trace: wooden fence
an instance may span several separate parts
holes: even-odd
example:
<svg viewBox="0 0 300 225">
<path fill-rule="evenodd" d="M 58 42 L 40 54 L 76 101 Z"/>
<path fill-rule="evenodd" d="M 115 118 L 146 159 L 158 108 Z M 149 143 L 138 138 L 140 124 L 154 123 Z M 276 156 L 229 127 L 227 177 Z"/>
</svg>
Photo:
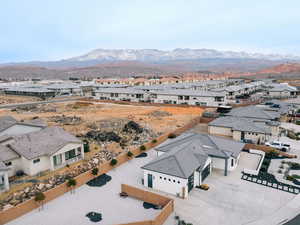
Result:
<svg viewBox="0 0 300 225">
<path fill-rule="evenodd" d="M 172 213 L 174 210 L 174 200 L 171 199 L 158 194 L 143 190 L 124 184 L 122 184 L 121 187 L 121 191 L 127 193 L 129 196 L 140 200 L 146 202 L 161 206 L 163 207 L 161 211 L 158 216 L 156 216 L 153 220 L 134 222 L 135 223 L 121 224 L 119 225 L 162 225 Z"/>
</svg>

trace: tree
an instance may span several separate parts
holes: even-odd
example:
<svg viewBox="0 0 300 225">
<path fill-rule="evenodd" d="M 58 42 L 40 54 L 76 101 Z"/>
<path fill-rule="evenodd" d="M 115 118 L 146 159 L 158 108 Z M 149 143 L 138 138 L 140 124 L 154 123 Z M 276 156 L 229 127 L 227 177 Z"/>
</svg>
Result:
<svg viewBox="0 0 300 225">
<path fill-rule="evenodd" d="M 69 180 L 68 178 L 67 185 L 70 189 L 71 187 L 71 189 L 70 193 L 73 194 L 71 193 L 75 193 L 75 191 L 74 187 L 76 186 L 77 182 L 75 179 L 71 178 Z"/>
<path fill-rule="evenodd" d="M 133 155 L 134 154 L 130 151 L 128 151 L 127 154 L 128 157 L 132 157 Z"/>
<path fill-rule="evenodd" d="M 43 209 L 43 201 L 44 201 L 46 197 L 43 192 L 39 192 L 35 193 L 35 195 L 34 200 L 40 205 L 39 210 L 39 211 Z"/>
<path fill-rule="evenodd" d="M 153 144 L 157 143 L 157 141 L 158 140 L 154 139 L 152 141 Z"/>
<path fill-rule="evenodd" d="M 171 132 L 168 136 L 169 140 L 170 139 L 176 138 L 176 134 L 172 133 Z"/>
<path fill-rule="evenodd" d="M 99 170 L 97 167 L 95 168 L 93 168 L 92 171 L 92 175 L 96 176 L 98 174 Z"/>
<path fill-rule="evenodd" d="M 117 159 L 112 159 L 110 162 L 111 167 L 112 166 L 114 166 L 118 163 Z"/>
<path fill-rule="evenodd" d="M 146 150 L 146 146 L 145 145 L 141 145 L 143 146 L 140 146 L 140 151 L 145 151 Z"/>
</svg>

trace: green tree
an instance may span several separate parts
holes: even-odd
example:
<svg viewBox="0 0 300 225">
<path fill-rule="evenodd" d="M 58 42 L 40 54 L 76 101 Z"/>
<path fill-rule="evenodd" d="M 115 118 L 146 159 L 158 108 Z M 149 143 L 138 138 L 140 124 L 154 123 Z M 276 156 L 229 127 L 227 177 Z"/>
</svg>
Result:
<svg viewBox="0 0 300 225">
<path fill-rule="evenodd" d="M 43 192 L 38 192 L 34 194 L 36 195 L 35 196 L 34 198 L 35 202 L 36 202 L 38 203 L 40 207 L 39 206 L 39 210 L 42 210 L 43 208 L 43 201 L 44 201 L 46 197 Z"/>
</svg>

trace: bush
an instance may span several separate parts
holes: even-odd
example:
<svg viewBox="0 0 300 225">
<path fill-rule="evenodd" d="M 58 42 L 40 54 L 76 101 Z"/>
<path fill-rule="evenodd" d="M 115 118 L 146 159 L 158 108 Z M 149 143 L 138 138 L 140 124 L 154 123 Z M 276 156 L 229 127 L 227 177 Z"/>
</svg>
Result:
<svg viewBox="0 0 300 225">
<path fill-rule="evenodd" d="M 98 168 L 93 168 L 92 171 L 92 175 L 96 176 L 98 174 L 99 170 Z"/>
<path fill-rule="evenodd" d="M 287 180 L 292 181 L 294 180 L 293 176 L 288 175 L 286 178 Z"/>
<path fill-rule="evenodd" d="M 296 123 L 296 125 L 300 125 L 300 120 L 297 120 Z"/>
<path fill-rule="evenodd" d="M 114 166 L 118 163 L 117 159 L 112 159 L 110 162 L 111 167 L 112 166 Z"/>
<path fill-rule="evenodd" d="M 300 175 L 294 174 L 291 176 L 295 179 L 300 179 Z"/>
<path fill-rule="evenodd" d="M 134 154 L 130 151 L 128 151 L 127 154 L 128 157 L 132 157 L 133 155 Z"/>
<path fill-rule="evenodd" d="M 171 132 L 168 136 L 169 140 L 170 139 L 176 138 L 176 134 L 172 133 Z"/>
<path fill-rule="evenodd" d="M 67 185 L 69 187 L 76 186 L 77 182 L 75 179 L 71 178 L 69 180 L 68 178 Z"/>
<path fill-rule="evenodd" d="M 44 200 L 45 200 L 46 197 L 43 192 L 39 192 L 35 193 L 34 201 L 35 199 L 36 202 L 40 202 Z"/>
<path fill-rule="evenodd" d="M 143 146 L 140 146 L 140 151 L 145 151 L 146 150 L 146 146 L 145 145 L 141 145 Z"/>
<path fill-rule="evenodd" d="M 153 144 L 157 143 L 157 141 L 158 140 L 154 139 L 152 141 Z"/>
<path fill-rule="evenodd" d="M 291 163 L 290 164 L 290 168 L 293 170 L 300 170 L 300 164 L 298 163 L 293 162 Z"/>
</svg>

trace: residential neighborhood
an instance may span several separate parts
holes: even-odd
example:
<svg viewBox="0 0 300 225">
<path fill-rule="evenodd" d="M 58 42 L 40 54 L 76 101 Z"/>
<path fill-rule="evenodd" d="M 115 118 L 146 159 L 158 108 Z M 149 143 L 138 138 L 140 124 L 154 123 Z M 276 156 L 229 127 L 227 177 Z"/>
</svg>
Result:
<svg viewBox="0 0 300 225">
<path fill-rule="evenodd" d="M 211 214 L 214 210 L 221 219 L 230 215 L 230 219 L 223 224 L 263 224 L 258 221 L 271 220 L 267 215 L 276 214 L 277 222 L 283 218 L 291 219 L 298 214 L 292 211 L 288 214 L 276 213 L 279 208 L 292 207 L 300 191 L 298 168 L 300 164 L 298 116 L 300 107 L 297 92 L 293 86 L 290 90 L 293 94 L 271 98 L 267 93 L 277 86 L 287 86 L 270 80 L 223 79 L 202 81 L 170 83 L 140 83 L 143 85 L 134 85 L 130 83 L 98 83 L 62 82 L 50 84 L 46 81 L 32 83 L 30 89 L 40 90 L 44 84 L 54 95 L 38 95 L 22 92 L 4 92 L 12 89 L 4 88 L 3 99 L 7 99 L 7 104 L 3 104 L 0 111 L 0 223 L 14 225 L 28 224 L 39 225 L 40 217 L 50 218 L 46 225 L 56 223 L 89 223 L 82 214 L 92 212 L 101 214 L 101 224 L 120 224 L 149 220 L 155 221 L 167 212 L 166 204 L 158 205 L 144 198 L 154 192 L 159 199 L 167 198 L 174 204 L 161 224 L 170 225 L 182 220 L 195 224 L 219 224 L 217 217 L 212 219 Z M 39 192 L 45 193 L 45 205 L 43 210 L 27 207 Z M 110 200 L 120 215 L 116 218 L 110 213 L 111 207 L 105 203 Z M 69 201 L 76 205 L 80 205 L 80 211 L 68 209 L 64 201 Z M 128 216 L 128 205 L 141 213 L 137 216 Z M 64 192 L 73 192 L 68 185 L 74 178 L 76 194 L 70 195 Z M 21 215 L 13 213 L 22 203 L 26 209 Z M 56 221 L 54 215 L 63 210 L 65 215 Z M 261 213 L 266 204 L 271 204 L 265 213 Z M 151 202 L 156 209 L 146 209 Z M 202 214 L 190 206 L 195 204 Z M 232 211 L 229 206 L 242 208 Z M 15 88 L 21 88 L 21 84 L 14 83 Z M 137 191 L 145 193 L 140 198 Z M 99 204 L 97 198 L 106 200 Z M 49 193 L 56 193 L 54 199 Z M 77 216 L 71 218 L 75 211 Z M 238 199 L 231 197 L 236 194 Z"/>
</svg>

